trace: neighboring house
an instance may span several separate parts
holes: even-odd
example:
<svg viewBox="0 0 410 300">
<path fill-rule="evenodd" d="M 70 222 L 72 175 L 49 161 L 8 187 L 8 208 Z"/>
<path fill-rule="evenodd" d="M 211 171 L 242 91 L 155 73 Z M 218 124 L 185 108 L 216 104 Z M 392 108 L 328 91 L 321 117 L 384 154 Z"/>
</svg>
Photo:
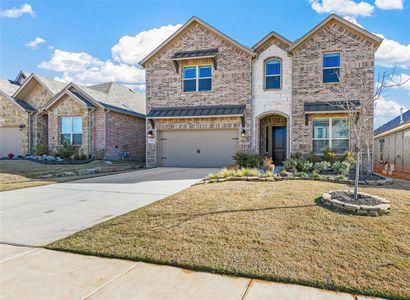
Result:
<svg viewBox="0 0 410 300">
<path fill-rule="evenodd" d="M 400 179 L 410 180 L 410 109 L 404 113 L 378 128 L 374 132 L 374 148 L 373 167 L 376 172 L 396 178 L 402 178 Z"/>
<path fill-rule="evenodd" d="M 272 157 L 276 164 L 298 152 L 306 157 L 311 151 L 321 156 L 327 147 L 333 148 L 340 154 L 354 147 L 355 142 L 350 138 L 348 121 L 345 114 L 337 104 L 344 100 L 358 105 L 373 94 L 374 76 L 374 54 L 382 40 L 378 37 L 336 15 L 331 15 L 305 35 L 293 43 L 275 32 L 270 33 L 251 49 L 240 44 L 196 17 L 192 18 L 169 38 L 139 63 L 146 69 L 147 139 L 147 164 L 155 166 L 186 166 L 217 167 L 231 165 L 233 152 L 241 151 Z M 372 119 L 365 130 L 372 136 Z M 373 116 L 373 110 L 365 113 Z"/>
<path fill-rule="evenodd" d="M 86 87 L 80 86 L 73 83 L 67 84 L 35 74 L 20 72 L 15 81 L 1 80 L 0 85 L 0 104 L 2 109 L 0 113 L 0 156 L 6 156 L 9 152 L 18 155 L 25 155 L 33 152 L 38 145 L 48 145 L 50 151 L 55 153 L 64 142 L 78 146 L 80 152 L 88 157 L 118 159 L 127 151 L 131 159 L 143 159 L 145 155 L 145 99 L 143 94 L 132 90 L 127 87 L 114 83 L 108 83 Z"/>
</svg>

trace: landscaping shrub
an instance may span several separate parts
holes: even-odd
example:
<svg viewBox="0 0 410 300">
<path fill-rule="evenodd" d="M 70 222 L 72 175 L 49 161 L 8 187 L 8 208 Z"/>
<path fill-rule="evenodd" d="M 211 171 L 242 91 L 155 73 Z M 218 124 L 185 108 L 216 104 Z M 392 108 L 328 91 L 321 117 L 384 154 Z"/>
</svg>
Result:
<svg viewBox="0 0 410 300">
<path fill-rule="evenodd" d="M 40 144 L 38 145 L 33 147 L 33 151 L 34 155 L 40 156 L 45 154 L 46 155 L 50 154 L 49 153 L 49 150 L 48 145 L 44 144 Z"/>
<path fill-rule="evenodd" d="M 311 151 L 308 156 L 308 160 L 314 163 L 319 162 L 319 157 L 312 151 Z"/>
<path fill-rule="evenodd" d="M 215 173 L 210 174 L 208 175 L 208 179 L 218 179 L 219 177 L 219 175 Z"/>
<path fill-rule="evenodd" d="M 347 180 L 347 179 L 344 175 L 340 175 L 334 178 L 336 180 L 334 181 L 341 182 L 346 182 Z"/>
<path fill-rule="evenodd" d="M 65 159 L 71 159 L 77 154 L 78 156 L 78 150 L 77 146 L 73 145 L 69 145 L 67 142 L 63 142 L 65 143 L 58 149 L 56 154 L 61 157 Z"/>
<path fill-rule="evenodd" d="M 271 171 L 267 171 L 265 174 L 266 177 L 273 177 L 274 175 L 275 174 Z"/>
<path fill-rule="evenodd" d="M 15 155 L 12 153 L 8 153 L 7 157 L 10 159 L 12 159 Z"/>
<path fill-rule="evenodd" d="M 258 166 L 259 164 L 260 157 L 258 155 L 254 154 L 250 154 L 243 152 L 238 152 L 233 155 L 233 158 L 238 165 L 243 168 L 245 168 L 249 167 L 254 168 Z"/>
<path fill-rule="evenodd" d="M 313 163 L 309 161 L 305 161 L 301 160 L 300 165 L 300 166 L 299 170 L 303 172 L 309 172 L 313 167 Z M 298 165 L 299 167 L 299 162 Z"/>
<path fill-rule="evenodd" d="M 315 171 L 319 172 L 317 173 L 322 173 L 328 171 L 330 169 L 331 165 L 329 162 L 325 161 L 320 161 L 322 162 L 316 162 L 313 167 Z"/>
<path fill-rule="evenodd" d="M 284 169 L 290 172 L 296 172 L 296 169 L 298 165 L 298 161 L 294 159 L 291 158 L 284 161 L 283 164 Z"/>
<path fill-rule="evenodd" d="M 349 151 L 345 151 L 342 157 L 342 161 L 348 162 L 350 165 L 354 165 L 355 163 L 355 158 L 353 154 Z"/>
<path fill-rule="evenodd" d="M 323 178 L 320 174 L 314 171 L 311 175 L 311 178 L 314 179 L 319 179 Z"/>
<path fill-rule="evenodd" d="M 292 159 L 296 160 L 301 158 L 301 153 L 299 152 L 294 152 L 296 153 L 292 153 L 291 156 Z"/>
<path fill-rule="evenodd" d="M 235 171 L 233 170 L 224 169 L 219 173 L 221 177 L 226 178 L 234 175 Z"/>
<path fill-rule="evenodd" d="M 346 161 L 337 161 L 333 163 L 331 167 L 333 172 L 337 174 L 341 174 L 344 175 L 348 173 L 350 169 L 351 165 Z"/>
<path fill-rule="evenodd" d="M 299 172 L 295 175 L 298 177 L 303 178 L 308 178 L 308 174 L 305 172 Z"/>
<path fill-rule="evenodd" d="M 323 158 L 323 160 L 331 163 L 335 162 L 336 158 L 336 151 L 330 148 L 327 148 L 324 153 Z"/>
</svg>

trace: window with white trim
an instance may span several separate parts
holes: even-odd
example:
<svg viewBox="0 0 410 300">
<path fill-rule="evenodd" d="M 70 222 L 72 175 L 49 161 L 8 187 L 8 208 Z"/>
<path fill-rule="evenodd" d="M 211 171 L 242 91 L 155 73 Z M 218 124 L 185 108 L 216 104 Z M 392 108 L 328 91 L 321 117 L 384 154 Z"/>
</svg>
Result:
<svg viewBox="0 0 410 300">
<path fill-rule="evenodd" d="M 281 87 L 281 63 L 280 59 L 270 59 L 265 62 L 265 88 L 266 90 L 275 89 L 280 89 Z"/>
<path fill-rule="evenodd" d="M 349 133 L 348 118 L 327 118 L 325 119 L 317 119 L 313 120 L 313 152 L 320 155 L 325 152 L 326 148 L 330 148 L 336 151 L 337 154 L 342 154 L 349 149 Z"/>
<path fill-rule="evenodd" d="M 336 83 L 340 82 L 340 52 L 333 52 L 331 53 L 324 53 L 323 56 L 323 83 Z"/>
<path fill-rule="evenodd" d="M 82 145 L 82 117 L 74 116 L 72 117 L 60 117 L 60 143 L 62 144 L 67 143 L 71 145 Z"/>
<path fill-rule="evenodd" d="M 208 91 L 212 90 L 212 65 L 199 65 L 197 66 L 188 66 L 183 68 L 183 92 Z"/>
</svg>

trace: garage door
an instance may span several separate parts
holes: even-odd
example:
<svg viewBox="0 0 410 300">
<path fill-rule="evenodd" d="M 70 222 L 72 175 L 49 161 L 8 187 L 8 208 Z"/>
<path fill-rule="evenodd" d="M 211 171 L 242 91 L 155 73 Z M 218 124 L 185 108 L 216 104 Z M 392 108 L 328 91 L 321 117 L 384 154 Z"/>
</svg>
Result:
<svg viewBox="0 0 410 300">
<path fill-rule="evenodd" d="M 20 155 L 22 155 L 22 132 L 16 127 L 12 127 L 8 128 L 0 128 L 0 157 L 4 157 L 8 155 L 9 153 L 13 153 L 15 156 Z"/>
<path fill-rule="evenodd" d="M 181 130 L 177 131 L 160 131 L 160 165 L 165 166 L 190 167 L 220 167 L 227 166 L 233 163 L 232 155 L 238 151 L 238 130 Z"/>
</svg>

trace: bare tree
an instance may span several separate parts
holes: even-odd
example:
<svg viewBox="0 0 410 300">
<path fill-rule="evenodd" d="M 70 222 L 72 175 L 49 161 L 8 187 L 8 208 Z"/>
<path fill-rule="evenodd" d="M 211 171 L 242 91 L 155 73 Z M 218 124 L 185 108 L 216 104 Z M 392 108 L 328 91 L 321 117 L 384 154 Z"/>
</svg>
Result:
<svg viewBox="0 0 410 300">
<path fill-rule="evenodd" d="M 340 111 L 346 114 L 349 122 L 350 140 L 353 141 L 353 147 L 349 148 L 353 151 L 356 161 L 354 191 L 354 198 L 357 199 L 360 173 L 364 173 L 368 174 L 372 169 L 372 157 L 371 157 L 373 141 L 373 130 L 369 135 L 369 128 L 373 128 L 373 111 L 376 103 L 392 88 L 399 87 L 406 83 L 408 80 L 403 82 L 400 76 L 396 75 L 396 69 L 395 67 L 390 71 L 386 71 L 378 75 L 377 83 L 374 89 L 373 95 L 359 101 L 352 101 L 348 93 L 343 93 L 345 99 L 340 99 L 331 104 L 339 108 Z M 362 89 L 368 89 L 368 84 L 362 83 Z M 366 158 L 366 164 L 363 164 L 363 158 Z M 339 78 L 339 74 L 337 71 L 337 75 Z M 363 94 L 366 94 L 365 90 Z"/>
</svg>

